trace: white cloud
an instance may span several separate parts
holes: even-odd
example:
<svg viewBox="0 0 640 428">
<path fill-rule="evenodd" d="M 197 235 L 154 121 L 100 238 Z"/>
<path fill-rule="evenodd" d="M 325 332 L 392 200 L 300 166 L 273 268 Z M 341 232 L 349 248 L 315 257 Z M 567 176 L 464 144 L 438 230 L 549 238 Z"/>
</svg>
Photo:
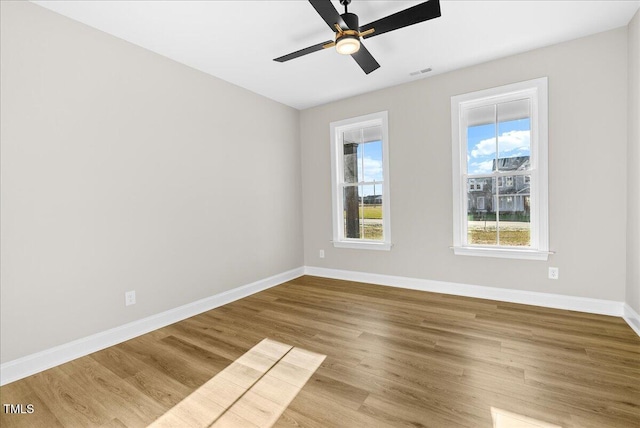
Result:
<svg viewBox="0 0 640 428">
<path fill-rule="evenodd" d="M 472 174 L 479 174 L 491 172 L 493 168 L 493 158 L 492 160 L 488 160 L 483 162 L 478 162 L 470 163 L 469 166 L 469 173 Z"/>
<path fill-rule="evenodd" d="M 524 150 L 528 153 L 530 146 L 530 131 L 526 130 L 521 130 L 519 131 L 512 131 L 504 133 L 498 137 L 498 144 L 500 153 L 511 152 L 515 150 Z M 475 158 L 488 155 L 494 155 L 495 151 L 495 139 L 486 139 L 479 142 L 471 152 L 471 156 Z"/>
<path fill-rule="evenodd" d="M 380 160 L 373 159 L 369 157 L 364 157 L 363 161 L 364 167 L 364 171 L 365 175 L 363 180 L 363 173 L 361 165 L 357 165 L 361 168 L 358 169 L 358 181 L 381 181 L 383 180 L 382 172 L 383 173 L 382 161 Z"/>
</svg>

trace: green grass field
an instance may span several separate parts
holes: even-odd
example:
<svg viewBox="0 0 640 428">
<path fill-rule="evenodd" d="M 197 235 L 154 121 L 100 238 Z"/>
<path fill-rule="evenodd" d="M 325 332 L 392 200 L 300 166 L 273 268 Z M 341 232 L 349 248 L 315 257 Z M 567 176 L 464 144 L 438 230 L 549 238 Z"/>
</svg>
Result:
<svg viewBox="0 0 640 428">
<path fill-rule="evenodd" d="M 383 217 L 382 209 L 382 205 L 367 205 L 359 207 L 360 218 L 371 219 L 382 219 Z"/>
</svg>

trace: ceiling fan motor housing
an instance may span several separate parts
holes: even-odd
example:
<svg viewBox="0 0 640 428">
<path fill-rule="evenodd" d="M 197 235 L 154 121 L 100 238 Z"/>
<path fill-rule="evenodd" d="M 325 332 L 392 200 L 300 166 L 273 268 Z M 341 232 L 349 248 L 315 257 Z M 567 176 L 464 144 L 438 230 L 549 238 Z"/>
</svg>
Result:
<svg viewBox="0 0 640 428">
<path fill-rule="evenodd" d="M 347 29 L 340 27 L 336 22 L 335 26 L 337 31 L 335 34 L 335 44 L 337 52 L 344 55 L 351 55 L 359 51 L 361 46 L 359 28 L 357 15 L 346 12 L 340 16 L 346 25 Z"/>
<path fill-rule="evenodd" d="M 348 29 L 358 31 L 359 29 L 359 20 L 357 15 L 352 13 L 347 12 L 347 13 L 342 14 L 341 16 L 346 25 L 347 25 Z"/>
</svg>

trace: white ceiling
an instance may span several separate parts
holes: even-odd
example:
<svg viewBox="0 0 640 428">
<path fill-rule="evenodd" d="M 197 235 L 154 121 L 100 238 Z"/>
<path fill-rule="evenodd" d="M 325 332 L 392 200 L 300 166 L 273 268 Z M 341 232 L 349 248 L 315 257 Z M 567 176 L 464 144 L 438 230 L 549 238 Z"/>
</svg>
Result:
<svg viewBox="0 0 640 428">
<path fill-rule="evenodd" d="M 640 0 L 535 1 L 477 1 L 441 0 L 442 17 L 365 40 L 365 44 L 382 67 L 366 76 L 351 57 L 339 55 L 331 48 L 284 63 L 273 62 L 274 58 L 332 38 L 333 34 L 308 2 L 303 0 L 269 1 L 262 0 L 250 1 L 134 1 L 63 1 L 33 1 L 37 4 L 192 67 L 298 109 L 303 109 L 359 94 L 446 72 L 463 67 L 627 25 L 640 5 Z M 416 1 L 353 0 L 348 10 L 359 15 L 361 25 L 420 3 Z M 409 73 L 429 67 L 434 70 L 414 77 Z M 337 0 L 332 2 L 341 13 L 344 9 Z"/>
</svg>

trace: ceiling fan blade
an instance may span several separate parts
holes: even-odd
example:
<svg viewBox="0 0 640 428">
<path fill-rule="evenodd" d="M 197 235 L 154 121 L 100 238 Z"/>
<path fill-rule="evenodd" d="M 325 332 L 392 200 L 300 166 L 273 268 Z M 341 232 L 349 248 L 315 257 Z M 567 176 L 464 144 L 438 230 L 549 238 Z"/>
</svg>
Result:
<svg viewBox="0 0 640 428">
<path fill-rule="evenodd" d="M 334 25 L 336 23 L 343 29 L 349 29 L 338 12 L 333 5 L 330 0 L 309 0 L 309 2 L 323 19 L 331 29 L 334 33 L 336 31 Z"/>
<path fill-rule="evenodd" d="M 363 36 L 364 39 L 372 37 L 391 31 L 442 16 L 441 15 L 439 0 L 430 0 L 396 13 L 380 19 L 360 27 L 360 33 L 373 28 L 375 29 L 374 33 Z"/>
<path fill-rule="evenodd" d="M 283 56 L 274 59 L 274 61 L 280 62 L 284 62 L 318 51 L 322 50 L 327 44 L 329 47 L 333 46 L 333 40 L 329 40 L 306 48 L 305 48 Z"/>
<path fill-rule="evenodd" d="M 351 55 L 358 64 L 366 74 L 368 74 L 380 67 L 379 63 L 375 59 L 361 42 L 360 48 L 357 52 Z"/>
</svg>

